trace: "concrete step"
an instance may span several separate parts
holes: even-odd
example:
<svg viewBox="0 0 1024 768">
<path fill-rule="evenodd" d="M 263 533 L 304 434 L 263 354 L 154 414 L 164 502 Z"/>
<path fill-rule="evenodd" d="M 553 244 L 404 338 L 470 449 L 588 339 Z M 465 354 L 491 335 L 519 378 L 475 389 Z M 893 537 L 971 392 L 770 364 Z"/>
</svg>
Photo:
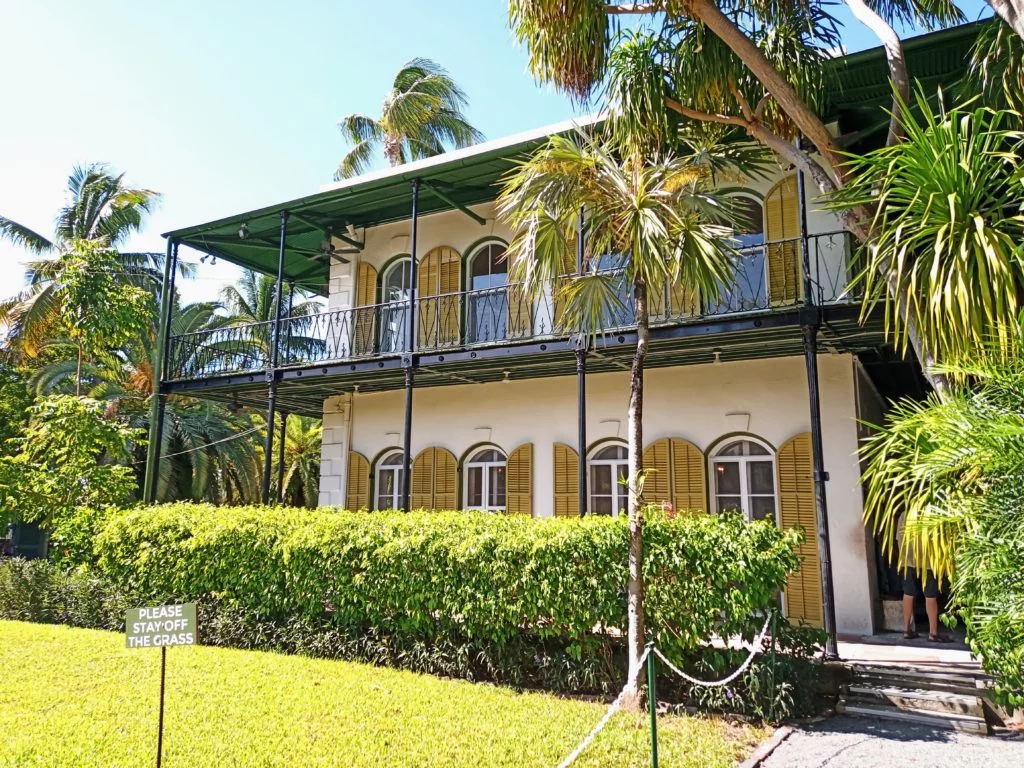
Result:
<svg viewBox="0 0 1024 768">
<path fill-rule="evenodd" d="M 852 665 L 851 684 L 875 687 L 890 686 L 911 689 L 933 690 L 966 695 L 985 695 L 991 683 L 989 678 L 981 672 L 924 669 L 911 667 Z"/>
<path fill-rule="evenodd" d="M 843 687 L 844 699 L 850 704 L 893 706 L 899 709 L 928 711 L 942 714 L 965 715 L 984 719 L 985 715 L 983 700 L 977 695 L 968 695 L 945 691 L 927 690 L 888 685 L 882 686 L 859 684 L 851 684 Z"/>
<path fill-rule="evenodd" d="M 893 721 L 918 724 L 936 728 L 972 733 L 978 735 L 988 735 L 988 727 L 984 719 L 968 715 L 941 714 L 936 712 L 917 709 L 904 709 L 893 706 L 860 704 L 851 703 L 841 698 L 837 704 L 836 711 L 843 714 L 866 717 L 873 717 Z"/>
</svg>

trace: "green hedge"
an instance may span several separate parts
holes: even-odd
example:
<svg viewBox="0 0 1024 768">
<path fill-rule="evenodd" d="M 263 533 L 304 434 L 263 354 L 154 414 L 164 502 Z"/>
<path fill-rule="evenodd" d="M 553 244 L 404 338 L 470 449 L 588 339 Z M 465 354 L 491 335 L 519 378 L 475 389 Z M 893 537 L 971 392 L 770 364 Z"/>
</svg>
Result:
<svg viewBox="0 0 1024 768">
<path fill-rule="evenodd" d="M 175 504 L 135 509 L 110 520 L 96 541 L 97 567 L 114 589 L 134 592 L 142 599 L 214 600 L 262 621 L 280 624 L 295 620 L 331 625 L 351 636 L 372 634 L 431 644 L 468 641 L 476 646 L 500 649 L 526 636 L 561 642 L 573 659 L 609 658 L 609 635 L 594 628 L 625 628 L 628 529 L 623 521 L 606 518 L 542 520 L 467 512 L 360 513 Z M 651 518 L 644 528 L 647 626 L 662 650 L 683 655 L 713 634 L 753 636 L 797 561 L 793 548 L 798 534 L 779 531 L 769 522 L 748 524 L 734 515 Z"/>
</svg>

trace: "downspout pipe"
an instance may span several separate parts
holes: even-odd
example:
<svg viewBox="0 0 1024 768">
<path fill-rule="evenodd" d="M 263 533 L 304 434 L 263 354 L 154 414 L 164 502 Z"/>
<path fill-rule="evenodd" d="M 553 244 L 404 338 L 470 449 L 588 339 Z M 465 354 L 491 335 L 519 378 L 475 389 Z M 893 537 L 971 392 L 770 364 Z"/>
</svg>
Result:
<svg viewBox="0 0 1024 768">
<path fill-rule="evenodd" d="M 405 511 L 410 511 L 411 482 L 411 434 L 412 424 L 416 330 L 417 245 L 418 225 L 418 212 L 420 181 L 417 177 L 411 180 L 412 198 L 410 250 L 410 278 L 408 308 L 406 323 L 406 351 L 402 357 L 405 379 L 405 408 L 403 438 L 403 469 L 401 499 L 401 508 Z"/>
<path fill-rule="evenodd" d="M 797 183 L 803 275 L 804 304 L 801 316 L 809 396 L 812 457 L 820 575 L 822 588 L 823 622 L 826 638 L 824 657 L 833 660 L 839 658 L 837 642 L 835 599 L 826 492 L 827 473 L 824 466 L 819 379 L 817 358 L 818 350 L 817 338 L 821 322 L 821 311 L 814 299 L 807 220 L 807 200 L 804 172 L 797 170 Z"/>
</svg>

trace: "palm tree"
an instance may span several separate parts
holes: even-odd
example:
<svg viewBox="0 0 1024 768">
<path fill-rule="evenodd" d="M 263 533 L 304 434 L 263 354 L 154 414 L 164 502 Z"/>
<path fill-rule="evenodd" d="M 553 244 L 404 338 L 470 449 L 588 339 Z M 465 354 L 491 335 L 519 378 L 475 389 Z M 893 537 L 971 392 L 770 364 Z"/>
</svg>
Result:
<svg viewBox="0 0 1024 768">
<path fill-rule="evenodd" d="M 259 470 L 253 441 L 244 435 L 253 434 L 254 426 L 247 414 L 238 409 L 213 402 L 174 395 L 168 398 L 158 490 L 160 500 L 195 499 L 219 503 L 256 501 L 259 491 Z M 145 429 L 149 423 L 149 403 L 153 390 L 153 360 L 156 353 L 156 321 L 154 317 L 153 326 L 124 348 L 98 360 L 89 361 L 81 372 L 85 395 L 105 403 L 107 415 L 120 415 L 132 428 Z M 77 386 L 77 362 L 74 345 L 55 340 L 47 348 L 52 359 L 35 372 L 32 383 L 38 395 L 75 393 Z M 171 332 L 174 336 L 223 327 L 228 321 L 216 302 L 199 302 L 176 307 L 172 316 Z M 136 446 L 134 458 L 140 484 L 146 449 Z"/>
<path fill-rule="evenodd" d="M 567 324 L 587 334 L 598 333 L 610 318 L 622 317 L 623 305 L 631 303 L 637 331 L 637 344 L 630 372 L 630 391 L 628 411 L 629 519 L 628 644 L 629 648 L 628 701 L 637 706 L 644 638 L 642 563 L 642 431 L 644 367 L 649 337 L 649 301 L 683 287 L 714 301 L 732 277 L 735 252 L 729 242 L 732 230 L 718 223 L 726 220 L 722 202 L 705 190 L 708 173 L 693 157 L 629 155 L 621 162 L 608 147 L 582 135 L 580 139 L 554 137 L 510 175 L 500 199 L 500 212 L 516 233 L 509 248 L 511 279 L 521 280 L 532 295 L 538 296 L 552 283 Z M 587 224 L 583 274 L 556 280 L 576 260 L 574 240 L 581 211 L 585 211 Z M 613 255 L 622 271 L 610 273 L 602 270 Z M 628 285 L 630 296 L 620 298 L 623 280 Z"/>
<path fill-rule="evenodd" d="M 140 230 L 147 216 L 156 205 L 160 195 L 150 190 L 127 185 L 123 174 L 113 174 L 106 165 L 95 163 L 74 168 L 68 180 L 68 201 L 57 213 L 54 236 L 48 238 L 13 220 L 0 216 L 0 237 L 26 250 L 36 258 L 27 263 L 27 288 L 11 298 L 0 302 L 0 324 L 8 327 L 5 345 L 8 350 L 29 358 L 37 357 L 57 328 L 61 312 L 58 294 L 65 263 L 64 256 L 74 251 L 77 243 L 88 242 L 97 247 L 117 249 L 132 234 Z M 124 277 L 137 284 L 159 286 L 162 255 L 147 253 L 121 253 Z"/>
<path fill-rule="evenodd" d="M 1024 143 L 1019 132 L 1020 115 L 971 106 L 936 111 L 919 91 L 915 104 L 919 119 L 908 115 L 902 122 L 906 137 L 902 142 L 850 159 L 853 181 L 837 195 L 838 204 L 849 209 L 878 200 L 874 241 L 860 250 L 864 259 L 865 314 L 888 293 L 901 297 L 902 311 L 887 311 L 887 320 L 898 342 L 906 348 L 913 328 L 926 348 L 937 358 L 951 363 L 995 341 L 1010 350 L 1024 296 L 1024 183 Z"/>
<path fill-rule="evenodd" d="M 468 122 L 463 113 L 467 103 L 466 95 L 445 69 L 429 59 L 415 58 L 402 66 L 395 77 L 392 88 L 386 96 L 381 114 L 378 118 L 360 114 L 349 114 L 338 123 L 342 134 L 353 146 L 342 160 L 335 173 L 335 181 L 358 175 L 368 169 L 377 146 L 381 144 L 385 156 L 391 166 L 444 153 L 449 145 L 455 148 L 466 147 L 483 140 L 482 134 Z"/>
<path fill-rule="evenodd" d="M 297 507 L 316 507 L 318 502 L 322 435 L 322 420 L 292 414 L 288 420 L 285 435 L 285 466 L 282 497 L 285 504 Z"/>
</svg>

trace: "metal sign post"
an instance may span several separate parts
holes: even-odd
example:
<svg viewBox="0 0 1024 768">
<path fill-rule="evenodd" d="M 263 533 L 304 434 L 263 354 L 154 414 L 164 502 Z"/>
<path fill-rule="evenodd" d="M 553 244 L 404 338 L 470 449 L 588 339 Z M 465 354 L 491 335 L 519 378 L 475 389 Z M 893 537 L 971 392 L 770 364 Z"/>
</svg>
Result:
<svg viewBox="0 0 1024 768">
<path fill-rule="evenodd" d="M 655 680 L 655 664 L 654 643 L 650 641 L 647 645 L 647 662 L 648 696 L 650 715 L 651 739 L 651 760 L 652 768 L 659 768 L 657 729 L 657 706 Z"/>
<path fill-rule="evenodd" d="M 189 603 L 128 609 L 126 616 L 126 646 L 131 649 L 140 648 L 159 647 L 161 651 L 160 685 L 156 766 L 161 768 L 165 693 L 166 665 L 166 652 L 168 646 L 185 645 L 195 645 L 198 640 L 198 632 L 195 603 Z"/>
</svg>

